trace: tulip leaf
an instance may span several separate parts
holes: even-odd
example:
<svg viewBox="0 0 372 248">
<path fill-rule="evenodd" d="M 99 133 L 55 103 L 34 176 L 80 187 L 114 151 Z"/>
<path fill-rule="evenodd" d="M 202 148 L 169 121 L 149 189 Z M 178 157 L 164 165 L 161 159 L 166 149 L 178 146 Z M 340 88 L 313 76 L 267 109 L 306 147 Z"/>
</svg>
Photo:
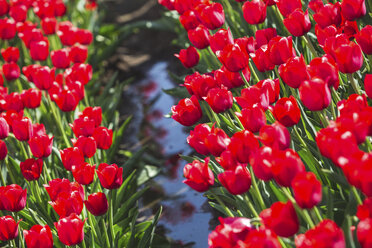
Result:
<svg viewBox="0 0 372 248">
<path fill-rule="evenodd" d="M 154 233 L 155 231 L 156 225 L 162 212 L 162 207 L 160 207 L 153 219 L 151 225 L 147 228 L 142 237 L 140 240 L 140 242 L 137 247 L 140 248 L 144 248 L 151 247 L 152 242 L 154 237 Z"/>
</svg>

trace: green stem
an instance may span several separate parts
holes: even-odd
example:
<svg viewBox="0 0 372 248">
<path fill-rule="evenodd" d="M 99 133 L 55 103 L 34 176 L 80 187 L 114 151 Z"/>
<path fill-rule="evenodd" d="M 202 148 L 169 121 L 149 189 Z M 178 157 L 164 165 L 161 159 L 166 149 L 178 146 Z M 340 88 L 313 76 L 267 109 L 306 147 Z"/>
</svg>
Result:
<svg viewBox="0 0 372 248">
<path fill-rule="evenodd" d="M 51 110 L 58 127 L 63 138 L 66 146 L 69 147 L 71 146 L 69 141 L 66 135 L 66 133 L 63 127 L 61 122 L 61 118 L 58 118 L 56 110 L 51 100 L 49 95 L 47 95 L 47 99 Z"/>
<path fill-rule="evenodd" d="M 109 193 L 109 211 L 109 226 L 111 237 L 111 247 L 114 247 L 114 243 L 115 239 L 113 225 L 113 190 L 110 190 Z"/>
<path fill-rule="evenodd" d="M 255 217 L 259 217 L 258 213 L 257 212 L 251 202 L 246 192 L 243 196 L 245 201 L 247 202 L 248 206 L 252 212 Z"/>
<path fill-rule="evenodd" d="M 314 206 L 313 210 L 315 213 L 320 223 L 323 219 L 323 217 L 322 217 L 320 212 L 318 208 L 315 206 Z"/>
<path fill-rule="evenodd" d="M 351 188 L 351 189 L 357 201 L 358 205 L 362 205 L 363 203 L 363 201 L 362 201 L 358 192 L 356 188 L 354 187 Z"/>
<path fill-rule="evenodd" d="M 242 71 L 243 70 L 239 71 L 239 73 L 247 88 L 251 87 L 250 86 L 249 82 L 248 82 L 243 73 Z"/>
<path fill-rule="evenodd" d="M 3 160 L 9 173 L 12 183 L 17 183 L 17 182 L 14 175 L 13 176 L 13 171 L 12 171 L 6 158 Z"/>
<path fill-rule="evenodd" d="M 215 198 L 217 201 L 225 211 L 228 216 L 230 217 L 234 217 L 233 213 L 231 212 L 229 208 L 228 209 L 222 200 L 221 200 L 217 194 L 214 194 L 212 193 Z"/>
<path fill-rule="evenodd" d="M 314 47 L 310 39 L 307 34 L 305 34 L 302 36 L 306 44 L 309 48 L 314 58 L 316 57 L 320 57 L 319 56 Z"/>
<path fill-rule="evenodd" d="M 232 109 L 229 109 L 229 111 L 238 124 L 241 129 L 244 130 L 245 129 L 243 125 Z"/>
<path fill-rule="evenodd" d="M 249 66 L 251 74 L 255 78 L 256 82 L 256 83 L 260 81 L 260 80 L 255 70 L 254 66 L 253 66 L 251 61 L 249 61 Z"/>
<path fill-rule="evenodd" d="M 358 84 L 355 80 L 353 76 L 354 75 L 350 73 L 348 74 L 347 75 L 349 80 L 356 94 L 360 94 L 360 90 L 358 89 L 360 89 Z"/>
<path fill-rule="evenodd" d="M 102 217 L 102 227 L 104 231 L 106 244 L 107 247 L 110 247 L 109 237 L 108 236 L 107 227 L 106 227 L 104 219 Z"/>
<path fill-rule="evenodd" d="M 88 221 L 91 228 L 91 233 L 92 233 L 91 235 L 95 237 L 97 240 L 98 238 L 98 237 L 95 231 L 95 226 L 93 225 L 92 216 L 90 212 L 88 211 L 87 213 L 88 217 Z M 94 244 L 93 245 L 94 247 Z"/>
<path fill-rule="evenodd" d="M 252 185 L 256 196 L 261 208 L 261 210 L 266 209 L 266 206 L 264 202 L 259 189 L 257 184 L 255 176 L 251 167 L 249 167 L 250 172 L 252 180 Z"/>
<path fill-rule="evenodd" d="M 2 185 L 2 186 L 6 186 L 6 182 L 2 174 L 2 170 L 0 170 L 0 177 Z"/>
</svg>

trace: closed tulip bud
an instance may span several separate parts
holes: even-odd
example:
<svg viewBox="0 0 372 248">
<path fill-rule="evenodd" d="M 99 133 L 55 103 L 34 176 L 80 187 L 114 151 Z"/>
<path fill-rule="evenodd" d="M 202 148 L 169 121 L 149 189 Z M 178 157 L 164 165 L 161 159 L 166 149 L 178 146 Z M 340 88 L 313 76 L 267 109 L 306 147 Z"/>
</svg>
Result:
<svg viewBox="0 0 372 248">
<path fill-rule="evenodd" d="M 328 107 L 331 101 L 331 94 L 328 86 L 322 79 L 318 78 L 313 78 L 310 80 L 304 81 L 299 88 L 299 92 L 300 98 L 303 103 L 309 110 L 314 111 L 319 111 L 324 109 Z"/>
<path fill-rule="evenodd" d="M 234 39 L 235 44 L 237 44 L 241 49 L 245 54 L 246 52 L 247 58 L 249 58 L 249 54 L 254 52 L 256 49 L 256 42 L 254 37 L 239 37 L 241 38 Z"/>
<path fill-rule="evenodd" d="M 16 34 L 16 24 L 14 20 L 13 19 L 5 18 L 4 19 L 0 19 L 0 38 L 3 40 L 10 40 L 14 38 Z"/>
<path fill-rule="evenodd" d="M 41 24 L 42 30 L 43 30 L 45 35 L 48 35 L 55 34 L 57 25 L 57 20 L 53 17 L 47 17 L 43 19 L 42 18 Z"/>
<path fill-rule="evenodd" d="M 263 146 L 255 152 L 251 154 L 249 161 L 249 162 L 252 167 L 255 176 L 260 179 L 266 181 L 270 180 L 273 178 L 272 167 L 274 157 L 273 156 L 273 150 L 271 147 Z"/>
<path fill-rule="evenodd" d="M 91 80 L 93 71 L 92 70 L 92 66 L 88 64 L 77 63 L 72 66 L 72 67 L 65 70 L 64 74 L 66 81 L 66 82 L 71 81 L 78 81 L 84 84 L 85 86 Z"/>
<path fill-rule="evenodd" d="M 371 25 L 367 25 L 362 29 L 357 34 L 355 37 L 357 42 L 358 43 L 365 54 L 370 55 L 372 54 L 372 27 Z"/>
<path fill-rule="evenodd" d="M 186 98 L 179 101 L 178 105 L 176 105 L 171 108 L 172 114 L 172 118 L 176 121 L 185 126 L 190 126 L 194 125 L 197 121 L 199 121 L 202 116 L 202 113 L 200 105 L 196 96 L 191 96 L 191 98 Z"/>
<path fill-rule="evenodd" d="M 13 123 L 12 128 L 14 135 L 18 141 L 26 141 L 30 139 L 32 137 L 33 133 L 32 124 L 31 120 L 27 117 L 24 117 L 20 120 L 14 120 Z"/>
<path fill-rule="evenodd" d="M 297 9 L 301 9 L 302 7 L 302 5 L 301 0 L 274 0 L 280 12 L 285 18 Z"/>
<path fill-rule="evenodd" d="M 55 101 L 57 105 L 63 112 L 67 112 L 74 111 L 76 108 L 79 102 L 79 97 L 77 94 L 70 90 L 63 90 L 61 93 L 55 96 Z"/>
<path fill-rule="evenodd" d="M 211 154 L 215 156 L 220 156 L 222 152 L 224 152 L 227 148 L 227 147 L 230 143 L 230 139 L 228 136 L 222 129 L 216 128 L 213 125 L 210 132 L 208 134 L 205 138 L 205 145 Z"/>
<path fill-rule="evenodd" d="M 8 137 L 9 131 L 9 125 L 5 119 L 6 118 L 0 117 L 0 139 L 4 139 Z"/>
<path fill-rule="evenodd" d="M 65 69 L 69 67 L 70 63 L 69 54 L 67 49 L 65 48 L 62 49 L 53 51 L 51 51 L 51 59 L 54 67 L 55 67 L 58 69 Z"/>
<path fill-rule="evenodd" d="M 19 78 L 20 74 L 20 70 L 19 66 L 15 63 L 13 62 L 9 62 L 11 63 L 7 63 L 3 64 L 2 69 L 2 71 L 6 80 L 11 81 L 15 80 L 15 79 Z"/>
<path fill-rule="evenodd" d="M 76 137 L 84 136 L 87 137 L 92 136 L 96 127 L 95 128 L 95 124 L 94 120 L 90 119 L 88 118 L 90 117 L 80 117 L 76 119 L 75 119 L 72 125 L 71 123 L 70 126 L 72 129 Z"/>
<path fill-rule="evenodd" d="M 273 176 L 276 182 L 281 186 L 286 187 L 290 187 L 294 178 L 299 174 L 305 172 L 305 167 L 300 157 L 294 150 L 290 149 L 274 151 L 273 158 L 272 170 Z"/>
<path fill-rule="evenodd" d="M 6 144 L 3 140 L 0 140 L 0 160 L 4 160 L 7 155 L 8 151 Z"/>
<path fill-rule="evenodd" d="M 263 92 L 267 92 L 268 97 L 269 101 L 269 104 L 273 104 L 274 103 L 278 100 L 280 92 L 280 84 L 279 79 L 272 79 L 274 80 L 269 79 L 265 79 L 260 81 L 255 85 L 259 88 L 262 89 Z"/>
<path fill-rule="evenodd" d="M 371 234 L 372 234 L 371 230 L 372 222 L 372 218 L 368 218 L 363 220 L 362 220 L 358 223 L 357 228 L 357 238 L 361 246 L 361 247 L 366 248 L 371 246 L 372 245 Z"/>
<path fill-rule="evenodd" d="M 88 196 L 88 199 L 84 201 L 84 203 L 88 211 L 95 216 L 99 216 L 103 215 L 107 212 L 108 208 L 108 201 L 105 194 L 101 192 L 96 192 L 98 193 L 94 193 Z"/>
<path fill-rule="evenodd" d="M 286 203 L 276 202 L 272 204 L 270 208 L 263 210 L 260 214 L 262 221 L 266 227 L 270 229 L 279 236 L 284 237 L 290 237 L 297 233 L 299 229 L 299 221 L 295 210 L 292 203 L 290 201 Z"/>
<path fill-rule="evenodd" d="M 78 147 L 71 147 L 67 148 L 63 149 L 65 150 L 60 150 L 61 159 L 64 166 L 66 170 L 71 171 L 73 165 L 78 166 L 84 163 L 84 156 L 83 154 Z"/>
<path fill-rule="evenodd" d="M 338 31 L 335 25 L 328 26 L 323 29 L 317 24 L 315 26 L 315 34 L 316 34 L 319 45 L 322 47 L 325 45 L 325 41 L 330 37 L 334 37 L 337 35 Z"/>
<path fill-rule="evenodd" d="M 48 135 L 42 135 L 40 136 L 35 136 L 31 138 L 30 139 L 28 142 L 29 145 L 32 153 L 36 158 L 43 158 L 47 157 L 51 154 L 53 141 L 53 137 L 49 137 Z"/>
<path fill-rule="evenodd" d="M 311 77 L 317 77 L 322 79 L 327 83 L 328 87 L 333 87 L 337 89 L 339 85 L 339 80 L 338 69 L 336 63 L 331 56 L 327 55 L 323 55 L 325 56 L 314 58 L 310 63 L 308 69 L 309 72 Z"/>
<path fill-rule="evenodd" d="M 187 11 L 181 15 L 180 14 L 179 20 L 182 25 L 186 31 L 191 30 L 196 28 L 200 23 L 195 13 L 195 11 L 191 10 L 189 10 Z"/>
<path fill-rule="evenodd" d="M 337 46 L 335 52 L 334 50 L 335 59 L 339 69 L 342 73 L 353 73 L 357 71 L 362 67 L 363 63 L 363 56 L 361 48 L 359 45 L 351 41 L 350 42 L 343 44 L 341 44 Z"/>
<path fill-rule="evenodd" d="M 288 85 L 293 88 L 299 88 L 302 82 L 311 78 L 307 70 L 306 62 L 305 61 L 303 56 L 301 54 L 301 57 L 293 57 L 288 59 L 287 62 L 279 66 L 278 72 L 284 83 Z"/>
<path fill-rule="evenodd" d="M 97 144 L 94 138 L 93 137 L 89 137 L 81 136 L 74 142 L 74 147 L 78 147 L 80 150 L 84 155 L 84 156 L 89 158 L 93 157 L 96 152 L 97 146 Z"/>
<path fill-rule="evenodd" d="M 197 160 L 195 160 L 191 163 L 186 164 L 183 170 L 184 177 L 187 179 L 182 182 L 189 186 L 193 189 L 199 192 L 204 192 L 208 190 L 210 186 L 214 185 L 214 175 L 212 171 L 208 166 L 210 160 L 208 156 L 206 159 L 205 157 L 205 162 L 203 163 Z"/>
<path fill-rule="evenodd" d="M 221 113 L 231 108 L 233 104 L 233 97 L 232 92 L 228 90 L 223 88 L 213 88 L 208 91 L 208 94 L 205 100 L 210 106 L 215 113 Z"/>
<path fill-rule="evenodd" d="M 298 205 L 302 208 L 307 208 L 311 209 L 321 201 L 322 197 L 322 186 L 320 182 L 316 177 L 314 173 L 310 172 L 305 172 L 307 173 L 302 173 L 297 175 L 293 180 L 291 185 L 294 193 L 294 197 Z"/>
<path fill-rule="evenodd" d="M 90 45 L 92 43 L 93 39 L 93 35 L 91 31 L 86 29 L 79 29 L 76 34 L 77 42 L 81 44 L 82 45 Z"/>
<path fill-rule="evenodd" d="M 266 125 L 261 128 L 259 133 L 260 139 L 260 140 L 264 145 L 272 147 L 273 149 L 277 149 L 284 150 L 290 147 L 290 134 L 287 128 L 278 122 L 276 122 L 270 125 Z"/>
<path fill-rule="evenodd" d="M 191 95 L 194 95 L 200 100 L 207 96 L 207 94 L 210 89 L 218 87 L 218 84 L 214 78 L 212 74 L 206 74 L 200 75 L 199 72 L 195 72 L 194 74 L 186 76 L 185 81 L 183 85 L 188 91 Z"/>
<path fill-rule="evenodd" d="M 206 138 L 211 131 L 211 128 L 206 124 L 199 124 L 195 126 L 194 130 L 190 130 L 190 134 L 187 138 L 187 143 L 199 153 L 199 154 L 206 155 L 210 154 L 210 153 L 205 143 Z"/>
<path fill-rule="evenodd" d="M 48 58 L 49 52 L 49 44 L 48 40 L 43 40 L 41 41 L 35 41 L 30 43 L 30 54 L 32 59 L 38 61 L 44 61 Z"/>
<path fill-rule="evenodd" d="M 218 84 L 219 84 L 221 88 L 225 87 L 229 89 L 235 88 L 244 85 L 244 82 L 239 72 L 230 72 L 230 71 L 226 69 L 227 68 L 223 66 L 219 69 L 214 71 L 214 76 Z M 249 67 L 246 67 L 246 68 L 241 71 L 248 82 L 250 79 L 250 72 Z"/>
<path fill-rule="evenodd" d="M 249 190 L 251 185 L 251 176 L 248 170 L 245 166 L 238 166 L 233 170 L 228 170 L 218 175 L 218 179 L 221 183 L 230 193 L 234 195 L 238 195 L 243 194 Z"/>
<path fill-rule="evenodd" d="M 321 221 L 318 225 L 304 233 L 299 235 L 295 237 L 295 243 L 296 247 L 338 247 L 342 248 L 347 247 L 345 242 L 345 238 L 342 229 L 338 227 L 336 223 L 328 219 L 324 219 L 326 220 Z"/>
<path fill-rule="evenodd" d="M 226 170 L 236 170 L 234 169 L 238 166 L 242 166 L 242 164 L 237 161 L 231 152 L 232 151 L 226 150 L 225 151 L 221 153 L 220 157 L 216 157 L 216 161 Z"/>
<path fill-rule="evenodd" d="M 121 167 L 119 168 L 116 164 L 112 164 L 110 165 L 105 163 L 101 163 L 98 168 L 97 170 L 97 174 L 101 184 L 103 188 L 109 189 L 109 190 L 118 188 L 122 185 L 123 181 L 123 168 Z"/>
<path fill-rule="evenodd" d="M 270 92 L 265 88 L 260 88 L 256 85 L 255 85 L 248 88 L 243 88 L 241 91 L 241 97 L 235 97 L 235 99 L 239 105 L 243 108 L 247 108 L 252 107 L 256 105 L 266 111 L 268 107 L 269 103 L 269 96 Z"/>
<path fill-rule="evenodd" d="M 218 51 L 223 50 L 223 48 L 229 44 L 234 44 L 234 40 L 230 29 L 221 29 L 211 36 L 209 42 L 210 42 L 210 46 L 213 52 L 215 53 Z"/>
<path fill-rule="evenodd" d="M 298 37 L 303 35 L 310 31 L 311 27 L 311 24 L 308 13 L 307 9 L 305 13 L 300 9 L 297 9 L 290 14 L 288 16 L 283 22 L 288 31 L 294 36 Z"/>
<path fill-rule="evenodd" d="M 97 143 L 97 148 L 100 149 L 106 150 L 110 148 L 112 144 L 113 135 L 113 131 L 112 130 L 105 127 L 98 127 L 94 130 L 93 137 Z"/>
<path fill-rule="evenodd" d="M 258 132 L 261 128 L 263 126 L 266 124 L 266 117 L 265 113 L 262 109 L 262 108 L 256 105 L 254 105 L 254 106 L 242 109 L 241 113 L 235 112 L 236 116 L 237 116 L 244 127 L 246 129 L 254 133 Z"/>
<path fill-rule="evenodd" d="M 58 237 L 61 242 L 65 245 L 70 246 L 78 244 L 82 242 L 84 238 L 84 226 L 85 220 L 83 221 L 75 214 L 71 214 L 70 216 L 62 218 L 56 223 L 54 223 L 58 233 Z M 73 230 L 75 231 L 70 231 Z"/>
<path fill-rule="evenodd" d="M 340 25 L 342 20 L 341 13 L 341 3 L 339 2 L 334 3 L 336 4 L 330 3 L 326 4 L 317 11 L 316 12 L 313 17 L 314 17 L 314 19 L 321 28 L 323 29 L 331 25 L 339 26 Z"/>
<path fill-rule="evenodd" d="M 295 50 L 294 50 L 292 42 L 292 37 L 275 37 L 270 40 L 270 41 L 268 45 L 269 49 L 270 59 L 272 63 L 276 65 L 280 65 L 284 63 L 290 58 L 296 56 Z"/>
<path fill-rule="evenodd" d="M 259 48 L 264 45 L 267 45 L 271 39 L 277 36 L 277 32 L 275 28 L 267 28 L 265 29 L 257 30 L 255 34 L 256 44 L 256 48 Z"/>
<path fill-rule="evenodd" d="M 0 3 L 0 16 L 3 16 L 8 13 L 9 9 L 9 5 L 7 1 L 5 0 L 1 0 Z"/>
<path fill-rule="evenodd" d="M 84 200 L 84 188 L 79 183 L 75 182 L 70 182 L 68 179 L 64 178 L 63 179 L 57 178 L 59 179 L 54 179 L 50 181 L 49 180 L 49 185 L 44 185 L 44 186 L 52 201 L 56 201 L 59 196 L 67 194 L 70 195 L 72 191 L 73 192 L 78 192 L 82 200 L 83 198 Z"/>
<path fill-rule="evenodd" d="M 5 49 L 1 49 L 1 54 L 6 62 L 10 63 L 11 62 L 17 62 L 19 58 L 20 54 L 19 49 L 16 47 L 9 47 Z"/>
<path fill-rule="evenodd" d="M 86 107 L 83 111 L 83 112 L 79 114 L 79 117 L 88 117 L 89 119 L 94 120 L 95 126 L 96 127 L 100 126 L 100 125 L 102 121 L 102 111 L 101 107 L 97 106 L 99 107 Z"/>
<path fill-rule="evenodd" d="M 47 225 L 43 226 L 39 225 L 33 225 L 30 230 L 23 230 L 23 232 L 26 244 L 28 248 L 52 248 L 53 246 L 53 238 L 51 230 L 49 226 Z"/>
<path fill-rule="evenodd" d="M 188 31 L 188 37 L 190 41 L 196 48 L 201 49 L 207 48 L 209 46 L 209 42 L 210 34 L 208 29 L 202 25 L 200 25 L 194 29 Z"/>
<path fill-rule="evenodd" d="M 213 30 L 219 28 L 223 25 L 225 21 L 225 17 L 223 7 L 220 3 L 213 2 L 215 3 L 203 4 L 199 4 L 196 8 L 197 16 L 200 22 L 206 27 L 211 30 Z"/>
<path fill-rule="evenodd" d="M 77 45 L 70 47 L 69 52 L 69 59 L 70 59 L 72 63 L 83 63 L 87 60 L 88 54 L 88 49 L 86 46 L 80 45 Z"/>
<path fill-rule="evenodd" d="M 349 21 L 353 21 L 365 15 L 366 13 L 366 9 L 365 0 L 343 0 L 341 3 L 341 11 L 343 18 L 344 18 Z"/>
<path fill-rule="evenodd" d="M 275 66 L 270 59 L 270 55 L 269 50 L 267 45 L 263 45 L 253 53 L 250 53 L 250 56 L 252 59 L 257 68 L 260 72 L 264 72 L 272 70 L 276 67 Z"/>
<path fill-rule="evenodd" d="M 27 7 L 25 5 L 21 4 L 19 5 L 15 5 L 11 6 L 9 13 L 10 16 L 17 22 L 24 22 L 26 20 L 27 16 Z"/>
<path fill-rule="evenodd" d="M 365 76 L 364 85 L 365 91 L 368 97 L 372 99 L 372 74 L 368 74 Z"/>
<path fill-rule="evenodd" d="M 296 100 L 293 96 L 288 97 L 290 98 L 283 98 L 279 99 L 275 106 L 274 105 L 273 113 L 276 120 L 286 127 L 290 127 L 297 124 L 301 118 L 301 114 L 300 109 Z"/>
<path fill-rule="evenodd" d="M 191 68 L 198 64 L 200 58 L 199 53 L 198 53 L 196 48 L 192 46 L 190 46 L 186 49 L 181 49 L 180 53 L 174 55 L 180 60 L 184 67 L 189 68 Z"/>
<path fill-rule="evenodd" d="M 21 95 L 17 92 L 13 92 L 10 94 L 5 96 L 6 106 L 7 111 L 13 110 L 19 112 L 21 112 L 24 108 L 23 102 L 21 100 Z"/>
<path fill-rule="evenodd" d="M 266 14 L 267 4 L 260 0 L 254 0 L 250 1 L 246 1 L 242 6 L 243 16 L 247 23 L 252 25 L 259 24 L 264 22 L 266 18 Z"/>
<path fill-rule="evenodd" d="M 259 143 L 257 139 L 254 135 L 254 134 L 247 130 L 243 130 L 234 134 L 231 138 L 231 141 L 228 147 L 228 151 L 229 149 L 238 162 L 243 163 L 248 163 L 249 161 L 249 156 L 259 148 Z"/>
<path fill-rule="evenodd" d="M 79 184 L 84 185 L 88 185 L 92 183 L 94 178 L 95 170 L 95 165 L 90 165 L 87 163 L 82 163 L 79 165 L 72 165 L 72 167 L 71 167 L 74 178 Z"/>
<path fill-rule="evenodd" d="M 83 200 L 78 192 L 74 191 L 70 192 L 60 193 L 55 201 L 48 202 L 53 208 L 59 216 L 61 218 L 74 214 L 80 215 L 82 211 L 83 207 Z"/>
<path fill-rule="evenodd" d="M 33 82 L 37 88 L 38 88 L 41 90 L 49 90 L 51 87 L 55 79 L 55 71 L 54 69 L 50 69 L 48 66 L 44 66 L 42 67 L 36 68 L 32 76 Z"/>
<path fill-rule="evenodd" d="M 23 103 L 26 108 L 33 109 L 40 107 L 42 95 L 40 90 L 33 88 L 31 88 L 27 90 L 22 91 L 21 98 Z"/>
<path fill-rule="evenodd" d="M 32 158 L 30 158 L 20 163 L 20 169 L 22 174 L 27 181 L 29 181 L 38 180 L 41 174 L 43 166 L 43 161 L 42 159 L 38 159 L 36 160 Z"/>
<path fill-rule="evenodd" d="M 5 208 L 3 209 L 9 211 L 14 212 L 18 212 L 24 209 L 26 205 L 27 197 L 27 189 L 24 189 L 20 186 L 16 184 L 10 184 L 12 185 L 5 186 L 2 191 L 2 196 L 0 200 L 0 205 L 1 205 Z"/>
<path fill-rule="evenodd" d="M 234 72 L 238 72 L 242 70 L 246 67 L 248 66 L 248 58 L 245 52 L 241 49 L 239 45 L 235 44 L 229 44 L 225 46 L 223 50 L 217 51 L 216 54 L 218 58 L 221 62 L 229 71 Z"/>
<path fill-rule="evenodd" d="M 6 241 L 15 239 L 18 235 L 18 225 L 21 220 L 20 220 L 17 222 L 14 220 L 12 216 L 3 216 L 1 217 L 0 218 L 0 240 L 2 241 Z"/>
</svg>

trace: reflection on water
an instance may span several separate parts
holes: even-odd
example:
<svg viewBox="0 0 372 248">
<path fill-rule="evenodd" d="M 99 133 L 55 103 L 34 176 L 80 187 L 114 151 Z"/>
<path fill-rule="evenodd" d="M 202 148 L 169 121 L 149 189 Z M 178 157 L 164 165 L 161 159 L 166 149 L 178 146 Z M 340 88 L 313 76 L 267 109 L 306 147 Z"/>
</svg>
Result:
<svg viewBox="0 0 372 248">
<path fill-rule="evenodd" d="M 164 212 L 159 224 L 165 228 L 167 236 L 176 241 L 175 247 L 181 247 L 185 244 L 194 243 L 193 247 L 198 248 L 207 246 L 207 239 L 209 231 L 209 221 L 212 217 L 206 202 L 202 195 L 192 190 L 183 183 L 183 168 L 186 162 L 179 158 L 178 154 L 189 154 L 191 149 L 186 142 L 187 134 L 181 125 L 170 118 L 164 118 L 163 116 L 169 113 L 171 106 L 175 104 L 177 100 L 170 96 L 162 92 L 162 89 L 169 89 L 175 87 L 168 76 L 167 63 L 163 62 L 157 62 L 151 69 L 146 72 L 146 78 L 140 83 L 139 88 L 143 95 L 145 109 L 145 122 L 147 122 L 143 129 L 143 137 L 154 137 L 156 144 L 157 151 L 161 154 L 164 159 L 164 174 L 155 179 L 154 185 L 150 191 L 152 195 L 156 195 L 162 198 L 160 203 L 164 208 Z"/>
</svg>

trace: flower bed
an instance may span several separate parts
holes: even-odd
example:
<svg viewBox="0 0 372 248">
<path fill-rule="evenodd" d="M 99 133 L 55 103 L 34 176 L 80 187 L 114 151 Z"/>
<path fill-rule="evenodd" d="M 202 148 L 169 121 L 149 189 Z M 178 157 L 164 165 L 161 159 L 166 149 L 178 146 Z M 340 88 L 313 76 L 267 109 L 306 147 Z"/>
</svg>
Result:
<svg viewBox="0 0 372 248">
<path fill-rule="evenodd" d="M 184 126 L 192 127 L 187 142 L 200 156 L 185 157 L 188 162 L 184 169 L 185 183 L 193 189 L 204 194 L 214 208 L 221 212 L 220 224 L 208 237 L 209 247 L 358 247 L 369 247 L 372 242 L 370 238 L 372 217 L 370 176 L 372 161 L 371 145 L 372 125 L 371 89 L 372 85 L 371 66 L 372 42 L 371 9 L 370 2 L 362 0 L 323 1 L 277 0 L 263 0 L 241 1 L 223 0 L 216 2 L 197 0 L 159 0 L 170 12 L 165 15 L 178 28 L 180 22 L 185 31 L 179 30 L 178 43 L 188 46 L 176 55 L 186 68 L 191 68 L 193 73 L 183 78 L 181 87 L 168 92 L 180 94 L 187 91 L 190 96 L 172 107 L 172 118 Z"/>
</svg>

